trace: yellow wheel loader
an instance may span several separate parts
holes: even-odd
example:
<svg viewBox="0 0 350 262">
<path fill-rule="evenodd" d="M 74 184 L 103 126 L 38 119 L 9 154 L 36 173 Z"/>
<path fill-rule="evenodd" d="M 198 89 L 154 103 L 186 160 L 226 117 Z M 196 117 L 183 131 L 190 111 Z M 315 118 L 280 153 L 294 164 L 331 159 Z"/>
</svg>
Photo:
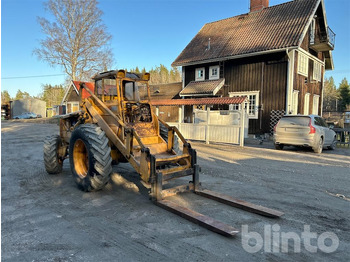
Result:
<svg viewBox="0 0 350 262">
<path fill-rule="evenodd" d="M 63 161 L 69 157 L 71 170 L 77 185 L 82 191 L 93 191 L 101 189 L 108 183 L 112 170 L 112 165 L 121 162 L 129 162 L 139 175 L 141 180 L 150 184 L 150 198 L 159 206 L 220 234 L 227 236 L 235 235 L 239 230 L 199 213 L 176 204 L 165 198 L 180 193 L 190 191 L 226 204 L 269 217 L 280 217 L 283 213 L 207 190 L 203 190 L 199 182 L 199 168 L 195 151 L 182 135 L 176 127 L 171 127 L 156 116 L 153 111 L 150 100 L 149 73 L 139 74 L 127 72 L 123 70 L 114 70 L 98 74 L 94 77 L 95 85 L 94 93 L 82 83 L 80 87 L 79 94 L 81 103 L 79 111 L 60 117 L 60 135 L 48 136 L 44 142 L 44 159 L 46 170 L 49 174 L 61 173 Z M 168 189 L 163 189 L 164 182 L 185 176 L 191 176 L 191 182 L 187 185 L 178 186 Z M 180 139 L 183 146 L 182 150 L 175 149 L 176 139 Z M 90 94 L 88 98 L 82 99 L 83 89 Z M 162 134 L 160 126 L 167 131 Z"/>
</svg>

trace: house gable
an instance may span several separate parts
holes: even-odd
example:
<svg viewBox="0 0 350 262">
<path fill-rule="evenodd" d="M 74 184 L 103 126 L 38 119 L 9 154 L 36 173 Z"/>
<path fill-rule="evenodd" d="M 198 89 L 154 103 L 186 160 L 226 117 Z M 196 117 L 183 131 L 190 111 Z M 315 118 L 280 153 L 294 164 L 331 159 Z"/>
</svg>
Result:
<svg viewBox="0 0 350 262">
<path fill-rule="evenodd" d="M 261 11 L 246 14 L 206 24 L 198 33 L 175 60 L 172 66 L 181 66 L 211 62 L 232 59 L 244 56 L 248 56 L 271 52 L 278 52 L 290 48 L 297 48 L 301 43 L 307 29 L 310 23 L 310 17 L 312 17 L 321 0 L 297 0 L 262 9 Z"/>
</svg>

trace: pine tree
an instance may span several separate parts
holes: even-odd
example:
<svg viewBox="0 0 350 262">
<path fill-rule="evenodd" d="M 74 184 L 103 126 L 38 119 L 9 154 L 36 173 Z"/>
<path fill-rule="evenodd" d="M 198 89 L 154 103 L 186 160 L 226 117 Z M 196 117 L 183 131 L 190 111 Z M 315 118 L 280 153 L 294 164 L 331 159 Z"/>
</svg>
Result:
<svg viewBox="0 0 350 262">
<path fill-rule="evenodd" d="M 346 78 L 344 78 L 341 82 L 339 86 L 339 90 L 340 102 L 340 107 L 341 111 L 344 111 L 350 104 L 350 87 L 348 82 Z"/>
</svg>

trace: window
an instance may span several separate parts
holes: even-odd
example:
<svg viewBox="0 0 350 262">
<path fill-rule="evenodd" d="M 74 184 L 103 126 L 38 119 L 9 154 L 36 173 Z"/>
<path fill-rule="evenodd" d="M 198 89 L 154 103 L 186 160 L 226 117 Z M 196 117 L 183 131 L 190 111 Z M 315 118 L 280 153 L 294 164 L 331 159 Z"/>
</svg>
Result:
<svg viewBox="0 0 350 262">
<path fill-rule="evenodd" d="M 196 74 L 195 77 L 195 81 L 203 81 L 205 78 L 205 69 L 203 68 L 197 68 L 195 74 Z"/>
<path fill-rule="evenodd" d="M 292 114 L 298 114 L 298 99 L 299 91 L 295 90 L 293 92 L 293 101 Z"/>
<path fill-rule="evenodd" d="M 70 113 L 75 112 L 79 110 L 79 102 L 68 102 L 67 105 L 67 113 Z"/>
<path fill-rule="evenodd" d="M 320 83 L 321 79 L 322 71 L 322 67 L 321 63 L 320 63 L 316 61 L 314 61 L 313 64 L 313 80 L 319 81 Z"/>
<path fill-rule="evenodd" d="M 304 99 L 304 115 L 309 115 L 309 110 L 310 98 L 310 94 L 308 93 L 306 93 Z"/>
<path fill-rule="evenodd" d="M 308 75 L 308 59 L 307 55 L 304 54 L 300 52 L 298 52 L 298 73 L 307 77 Z"/>
<path fill-rule="evenodd" d="M 315 42 L 315 28 L 316 22 L 315 17 L 312 21 L 311 25 L 310 26 L 310 44 L 314 44 Z"/>
<path fill-rule="evenodd" d="M 328 127 L 327 123 L 325 122 L 323 118 L 319 117 L 315 117 L 314 120 L 315 124 L 319 126 Z"/>
<path fill-rule="evenodd" d="M 230 97 L 239 96 L 247 96 L 248 100 L 248 101 L 245 106 L 246 109 L 249 117 L 249 119 L 258 119 L 258 115 L 259 111 L 258 109 L 259 103 L 259 91 L 250 91 L 246 92 L 230 92 L 229 95 Z M 238 105 L 234 105 L 229 108 L 232 108 L 234 110 L 241 109 Z"/>
<path fill-rule="evenodd" d="M 313 109 L 312 114 L 317 115 L 318 115 L 319 103 L 319 97 L 321 96 L 317 95 L 314 95 L 313 100 Z"/>
<path fill-rule="evenodd" d="M 209 69 L 209 78 L 210 80 L 215 79 L 219 79 L 220 67 L 221 66 L 211 66 Z"/>
</svg>

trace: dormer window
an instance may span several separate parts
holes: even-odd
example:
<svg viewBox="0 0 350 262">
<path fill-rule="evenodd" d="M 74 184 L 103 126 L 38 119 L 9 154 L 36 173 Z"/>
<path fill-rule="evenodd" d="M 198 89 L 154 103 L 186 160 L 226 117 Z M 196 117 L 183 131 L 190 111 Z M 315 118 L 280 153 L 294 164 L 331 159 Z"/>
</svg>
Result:
<svg viewBox="0 0 350 262">
<path fill-rule="evenodd" d="M 216 66 L 211 66 L 209 69 L 209 78 L 210 80 L 219 79 L 220 66 L 218 65 Z"/>
<path fill-rule="evenodd" d="M 196 72 L 195 81 L 201 81 L 205 80 L 205 69 L 204 67 L 202 68 L 196 68 Z"/>
</svg>

